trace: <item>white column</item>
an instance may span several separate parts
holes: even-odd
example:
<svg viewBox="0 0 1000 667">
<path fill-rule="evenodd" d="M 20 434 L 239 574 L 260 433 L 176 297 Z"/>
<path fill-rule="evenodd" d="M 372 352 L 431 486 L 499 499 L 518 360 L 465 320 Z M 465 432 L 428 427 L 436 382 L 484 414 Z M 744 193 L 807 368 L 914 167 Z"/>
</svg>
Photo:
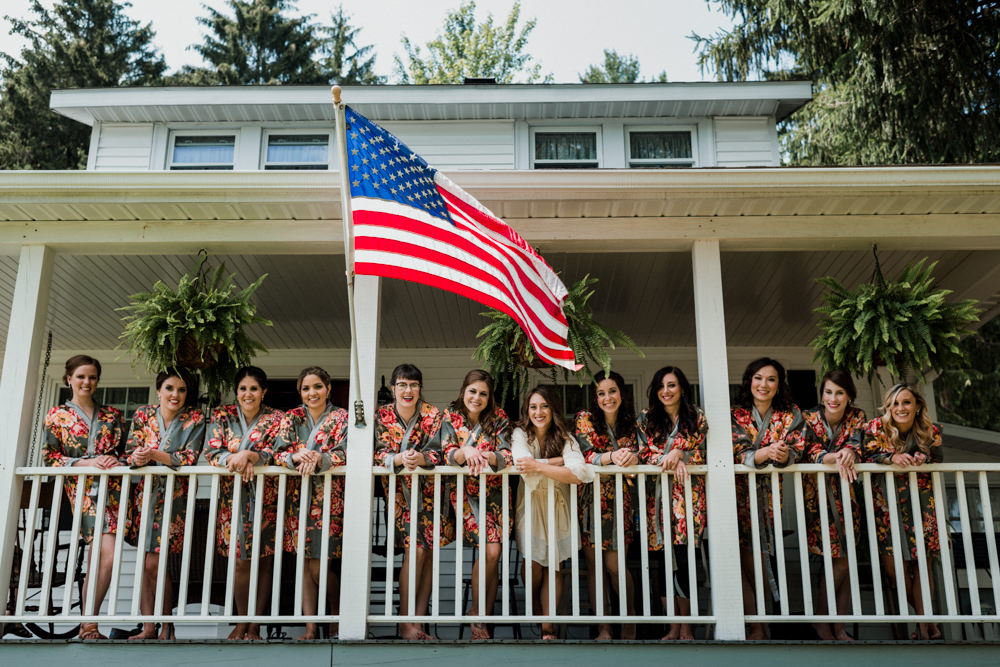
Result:
<svg viewBox="0 0 1000 667">
<path fill-rule="evenodd" d="M 737 527 L 728 382 L 728 367 L 719 241 L 715 240 L 694 241 L 692 257 L 699 382 L 702 390 L 702 399 L 709 426 L 707 446 L 707 506 L 713 612 L 717 619 L 715 638 L 721 640 L 745 640 L 741 576 Z"/>
<path fill-rule="evenodd" d="M 24 246 L 21 250 L 11 309 L 0 387 L 0 581 L 5 592 L 10 578 L 21 486 L 14 473 L 17 467 L 25 465 L 31 436 L 34 403 L 38 393 L 39 357 L 43 339 L 54 260 L 54 253 L 46 246 Z M 5 594 L 0 597 L 0 604 L 7 600 Z"/>
<path fill-rule="evenodd" d="M 347 443 L 346 483 L 344 509 L 344 523 L 339 635 L 340 639 L 363 640 L 367 635 L 367 619 L 370 602 L 371 546 L 373 508 L 373 444 L 375 426 L 377 385 L 376 381 L 381 287 L 381 278 L 369 276 L 356 276 L 355 281 L 356 341 L 359 358 L 359 377 L 351 377 L 349 410 L 350 416 Z M 354 403 L 359 395 L 364 402 L 366 426 L 362 428 L 355 427 Z"/>
</svg>

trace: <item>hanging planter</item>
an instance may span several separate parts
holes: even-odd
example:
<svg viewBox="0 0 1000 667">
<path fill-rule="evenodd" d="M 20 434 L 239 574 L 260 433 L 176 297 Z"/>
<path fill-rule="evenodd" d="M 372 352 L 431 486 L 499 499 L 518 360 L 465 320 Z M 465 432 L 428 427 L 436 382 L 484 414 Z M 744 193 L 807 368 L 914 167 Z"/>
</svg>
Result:
<svg viewBox="0 0 1000 667">
<path fill-rule="evenodd" d="M 476 334 L 480 341 L 472 357 L 481 361 L 495 378 L 502 379 L 501 402 L 510 394 L 518 397 L 527 387 L 529 369 L 545 369 L 554 384 L 556 380 L 557 367 L 548 364 L 538 357 L 528 337 L 513 318 L 497 310 L 481 313 L 491 321 Z M 563 303 L 563 311 L 567 319 L 569 347 L 573 350 L 577 362 L 585 367 L 574 374 L 580 386 L 586 380 L 593 380 L 593 366 L 610 372 L 611 360 L 610 351 L 620 347 L 630 350 L 643 357 L 643 353 L 627 335 L 620 331 L 606 328 L 593 319 L 593 314 L 588 302 L 594 293 L 593 286 L 599 281 L 588 274 L 571 286 Z M 570 377 L 570 371 L 560 368 L 564 381 Z"/>
<path fill-rule="evenodd" d="M 257 352 L 267 351 L 263 345 L 247 336 L 243 329 L 250 324 L 272 325 L 270 321 L 256 315 L 256 305 L 250 300 L 268 274 L 263 275 L 246 288 L 239 291 L 233 281 L 235 274 L 226 274 L 223 262 L 207 278 L 204 272 L 207 255 L 204 251 L 197 268 L 181 277 L 175 289 L 158 280 L 150 291 L 130 295 L 131 304 L 117 309 L 123 312 L 124 331 L 120 337 L 128 349 L 150 374 L 166 369 L 184 367 L 198 371 L 211 405 L 217 404 L 238 368 L 250 364 Z"/>
<path fill-rule="evenodd" d="M 904 380 L 910 372 L 921 377 L 930 369 L 940 371 L 963 360 L 964 355 L 958 344 L 961 338 L 971 332 L 971 325 L 978 321 L 980 312 L 975 300 L 945 301 L 951 290 L 933 288 L 935 262 L 925 266 L 926 258 L 906 266 L 894 281 L 884 279 L 874 245 L 875 267 L 872 280 L 849 290 L 830 275 L 816 280 L 829 289 L 824 296 L 825 304 L 815 310 L 821 317 L 819 323 L 820 335 L 811 342 L 814 352 L 814 360 L 820 363 L 825 371 L 837 368 L 845 369 L 872 382 L 877 376 L 878 368 L 884 366 L 895 381 Z"/>
</svg>

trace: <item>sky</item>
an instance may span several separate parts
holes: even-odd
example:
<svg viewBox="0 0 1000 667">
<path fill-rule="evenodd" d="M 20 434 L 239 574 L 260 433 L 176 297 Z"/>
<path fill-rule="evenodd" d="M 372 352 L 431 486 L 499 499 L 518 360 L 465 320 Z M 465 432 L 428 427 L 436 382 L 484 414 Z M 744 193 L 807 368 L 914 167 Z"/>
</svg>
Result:
<svg viewBox="0 0 1000 667">
<path fill-rule="evenodd" d="M 593 0 L 522 0 L 521 21 L 535 17 L 537 24 L 530 37 L 528 49 L 546 73 L 552 73 L 556 82 L 576 82 L 588 65 L 602 63 L 604 48 L 639 57 L 642 78 L 652 78 L 665 69 L 670 82 L 712 80 L 714 73 L 701 74 L 696 62 L 695 43 L 687 37 L 693 32 L 708 36 L 733 24 L 704 0 L 619 0 L 609 3 Z M 404 33 L 414 44 L 423 45 L 439 33 L 446 13 L 459 5 L 461 0 L 342 0 L 353 25 L 361 28 L 356 43 L 375 45 L 377 73 L 393 78 L 393 55 L 402 53 L 400 38 Z M 195 19 L 203 14 L 202 3 L 226 13 L 226 0 L 133 0 L 127 15 L 143 23 L 151 22 L 156 34 L 155 42 L 172 72 L 184 65 L 203 66 L 203 61 L 189 46 L 202 40 L 203 28 Z M 315 21 L 327 23 L 339 0 L 299 0 L 295 5 L 300 14 L 315 14 Z M 491 12 L 497 24 L 505 20 L 513 3 L 508 0 L 478 0 L 476 17 L 480 22 Z M 0 18 L 0 51 L 16 56 L 24 43 L 9 34 L 10 23 Z M 20 18 L 30 18 L 30 0 L 2 0 L 0 14 Z M 52 6 L 53 0 L 41 0 L 44 6 Z"/>
</svg>

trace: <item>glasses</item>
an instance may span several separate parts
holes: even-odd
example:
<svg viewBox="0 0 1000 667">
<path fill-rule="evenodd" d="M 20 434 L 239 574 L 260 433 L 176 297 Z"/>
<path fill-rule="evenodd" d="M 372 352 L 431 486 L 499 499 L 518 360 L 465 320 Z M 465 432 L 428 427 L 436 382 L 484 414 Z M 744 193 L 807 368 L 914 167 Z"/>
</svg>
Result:
<svg viewBox="0 0 1000 667">
<path fill-rule="evenodd" d="M 418 382 L 414 382 L 410 383 L 404 382 L 398 382 L 393 385 L 398 390 L 402 391 L 411 390 L 419 390 L 422 385 Z"/>
</svg>

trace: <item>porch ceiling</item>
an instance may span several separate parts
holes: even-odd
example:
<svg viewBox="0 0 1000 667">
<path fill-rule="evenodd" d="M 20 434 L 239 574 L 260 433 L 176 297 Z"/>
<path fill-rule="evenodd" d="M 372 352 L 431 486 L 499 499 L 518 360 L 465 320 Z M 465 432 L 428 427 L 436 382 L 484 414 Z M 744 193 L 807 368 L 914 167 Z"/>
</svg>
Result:
<svg viewBox="0 0 1000 667">
<path fill-rule="evenodd" d="M 727 335 L 730 346 L 805 346 L 815 335 L 813 308 L 820 304 L 821 288 L 813 279 L 830 274 L 849 284 L 870 279 L 872 270 L 870 251 L 815 251 L 811 252 L 725 252 L 722 259 Z M 693 289 L 689 253 L 552 253 L 545 257 L 569 282 L 590 273 L 600 279 L 592 301 L 598 320 L 627 332 L 642 347 L 695 346 Z M 247 284 L 262 273 L 269 273 L 256 297 L 260 314 L 274 322 L 272 327 L 255 327 L 253 335 L 273 349 L 345 348 L 350 344 L 342 255 L 230 255 L 213 257 L 237 274 L 239 284 Z M 190 255 L 57 255 L 47 323 L 58 349 L 100 350 L 116 346 L 122 327 L 117 308 L 127 304 L 129 294 L 148 289 L 157 278 L 171 283 L 195 263 Z M 467 299 L 415 284 L 386 279 L 383 290 L 381 346 L 388 348 L 463 348 L 475 345 L 475 334 L 486 321 L 479 315 L 485 308 Z M 980 298 L 996 313 L 1000 287 L 1000 250 L 979 251 L 881 251 L 880 256 L 886 275 L 896 273 L 904 264 L 928 255 L 940 262 L 936 271 L 940 284 L 955 290 L 958 295 Z M 0 256 L 0 330 L 6 333 L 17 260 Z"/>
<path fill-rule="evenodd" d="M 800 346 L 815 336 L 813 311 L 822 293 L 814 278 L 830 274 L 850 284 L 871 278 L 870 244 L 878 241 L 885 273 L 894 274 L 906 263 L 927 256 L 940 262 L 936 271 L 940 285 L 985 302 L 990 317 L 1000 311 L 1000 167 L 894 169 L 753 169 L 741 170 L 541 172 L 459 172 L 451 176 L 511 224 L 570 282 L 590 273 L 601 280 L 593 303 L 599 320 L 629 333 L 642 346 L 689 346 L 695 344 L 690 249 L 696 239 L 721 239 L 728 341 L 733 346 Z M 122 326 L 115 308 L 125 305 L 128 294 L 148 289 L 157 278 L 172 282 L 191 265 L 197 248 L 205 247 L 247 283 L 262 272 L 270 273 L 259 294 L 260 313 L 276 323 L 255 333 L 270 349 L 343 348 L 349 343 L 338 189 L 330 172 L 191 174 L 167 173 L 15 172 L 0 174 L 0 333 L 6 334 L 19 248 L 26 243 L 48 243 L 58 252 L 48 319 L 59 349 L 106 349 L 115 345 Z M 391 348 L 471 347 L 483 322 L 478 304 L 418 285 L 385 281 L 381 345 Z"/>
</svg>

